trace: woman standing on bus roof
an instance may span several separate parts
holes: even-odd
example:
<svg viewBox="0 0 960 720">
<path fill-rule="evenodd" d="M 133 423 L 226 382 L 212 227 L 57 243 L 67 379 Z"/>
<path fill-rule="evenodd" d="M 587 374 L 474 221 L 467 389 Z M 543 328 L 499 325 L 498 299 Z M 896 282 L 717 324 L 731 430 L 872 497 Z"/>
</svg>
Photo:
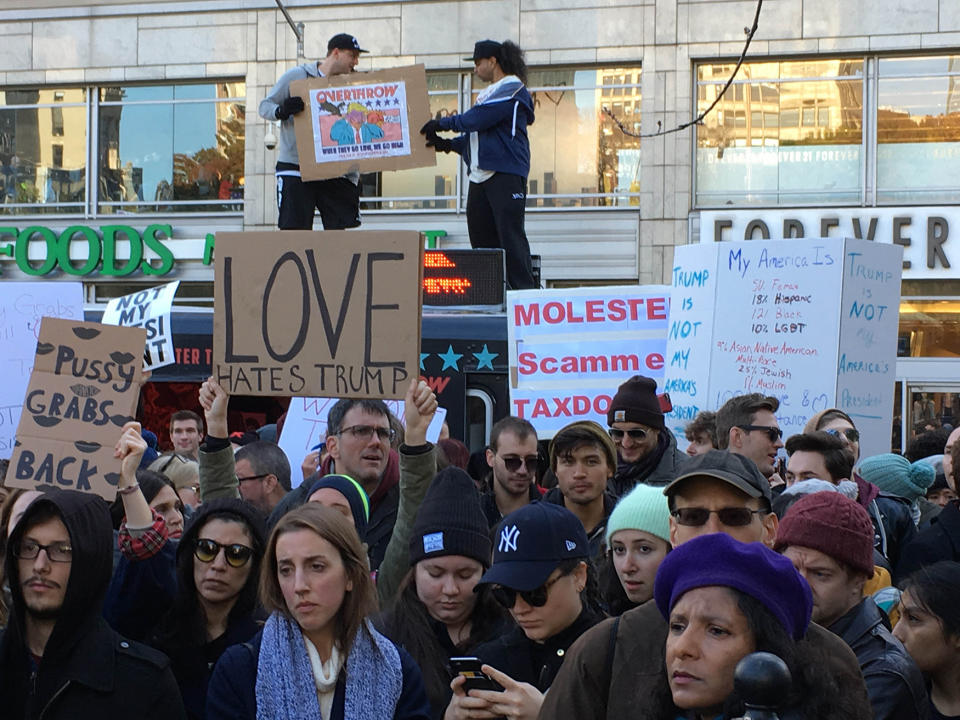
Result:
<svg viewBox="0 0 960 720">
<path fill-rule="evenodd" d="M 510 41 L 481 40 L 476 42 L 472 57 L 464 59 L 475 64 L 475 73 L 480 80 L 491 84 L 479 93 L 474 107 L 464 113 L 429 120 L 420 130 L 427 138 L 427 144 L 443 152 L 458 152 L 468 166 L 470 183 L 467 204 L 467 221 L 472 248 L 500 248 L 505 251 L 507 280 L 510 289 L 527 289 L 535 287 L 528 241 L 524 229 L 527 180 L 530 168 L 530 148 L 526 127 L 534 122 L 533 102 L 526 88 L 526 66 L 522 49 Z M 438 137 L 437 131 L 455 131 L 462 134 L 452 140 Z"/>
</svg>

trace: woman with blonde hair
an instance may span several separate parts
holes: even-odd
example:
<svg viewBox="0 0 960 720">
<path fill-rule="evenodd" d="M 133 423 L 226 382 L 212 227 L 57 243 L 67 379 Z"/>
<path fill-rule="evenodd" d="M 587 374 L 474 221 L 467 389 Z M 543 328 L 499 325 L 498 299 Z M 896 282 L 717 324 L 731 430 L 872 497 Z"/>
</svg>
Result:
<svg viewBox="0 0 960 720">
<path fill-rule="evenodd" d="M 376 610 L 376 594 L 357 533 L 341 512 L 310 502 L 283 516 L 271 533 L 261 571 L 260 595 L 262 604 L 270 616 L 261 632 L 248 643 L 231 647 L 218 662 L 211 680 L 207 701 L 207 718 L 294 720 L 319 717 L 325 720 L 428 720 L 431 714 L 419 668 L 408 654 L 374 629 L 365 617 Z"/>
</svg>

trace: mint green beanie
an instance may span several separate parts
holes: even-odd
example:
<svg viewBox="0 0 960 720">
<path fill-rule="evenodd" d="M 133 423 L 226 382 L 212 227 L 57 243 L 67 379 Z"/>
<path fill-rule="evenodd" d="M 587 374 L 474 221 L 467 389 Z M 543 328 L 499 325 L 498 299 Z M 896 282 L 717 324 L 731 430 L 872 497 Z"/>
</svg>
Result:
<svg viewBox="0 0 960 720">
<path fill-rule="evenodd" d="M 606 530 L 606 542 L 609 547 L 611 536 L 618 531 L 628 529 L 644 531 L 669 543 L 669 511 L 667 498 L 663 495 L 663 489 L 643 484 L 639 484 L 629 493 L 620 499 L 608 519 Z"/>
</svg>

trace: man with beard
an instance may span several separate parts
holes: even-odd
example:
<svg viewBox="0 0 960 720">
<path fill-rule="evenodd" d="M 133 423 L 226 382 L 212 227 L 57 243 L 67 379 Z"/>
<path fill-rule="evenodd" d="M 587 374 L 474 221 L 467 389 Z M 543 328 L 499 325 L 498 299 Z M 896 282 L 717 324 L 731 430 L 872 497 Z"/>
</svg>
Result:
<svg viewBox="0 0 960 720">
<path fill-rule="evenodd" d="M 5 717 L 58 719 L 125 717 L 170 719 L 185 718 L 182 701 L 167 658 L 159 652 L 123 638 L 110 628 L 101 615 L 101 607 L 112 573 L 112 529 L 108 506 L 98 496 L 72 491 L 52 491 L 32 502 L 14 529 L 6 549 L 6 571 L 13 599 L 11 620 L 0 642 L 0 703 Z"/>
<path fill-rule="evenodd" d="M 486 451 L 486 459 L 491 470 L 489 487 L 481 499 L 481 504 L 490 528 L 495 527 L 503 517 L 531 502 L 539 500 L 541 496 L 536 485 L 538 462 L 538 440 L 535 428 L 526 420 L 512 416 L 507 416 L 496 423 L 491 430 L 490 444 Z"/>
</svg>

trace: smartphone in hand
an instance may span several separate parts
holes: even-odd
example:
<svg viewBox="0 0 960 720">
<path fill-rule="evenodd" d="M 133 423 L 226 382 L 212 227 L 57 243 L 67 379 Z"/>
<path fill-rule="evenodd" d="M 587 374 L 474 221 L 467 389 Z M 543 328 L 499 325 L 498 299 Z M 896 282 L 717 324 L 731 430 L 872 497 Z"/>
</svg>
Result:
<svg viewBox="0 0 960 720">
<path fill-rule="evenodd" d="M 467 679 L 463 685 L 464 691 L 475 690 L 503 691 L 503 687 L 482 672 L 481 667 L 483 663 L 476 657 L 454 657 L 449 659 L 453 674 L 463 676 Z"/>
</svg>

